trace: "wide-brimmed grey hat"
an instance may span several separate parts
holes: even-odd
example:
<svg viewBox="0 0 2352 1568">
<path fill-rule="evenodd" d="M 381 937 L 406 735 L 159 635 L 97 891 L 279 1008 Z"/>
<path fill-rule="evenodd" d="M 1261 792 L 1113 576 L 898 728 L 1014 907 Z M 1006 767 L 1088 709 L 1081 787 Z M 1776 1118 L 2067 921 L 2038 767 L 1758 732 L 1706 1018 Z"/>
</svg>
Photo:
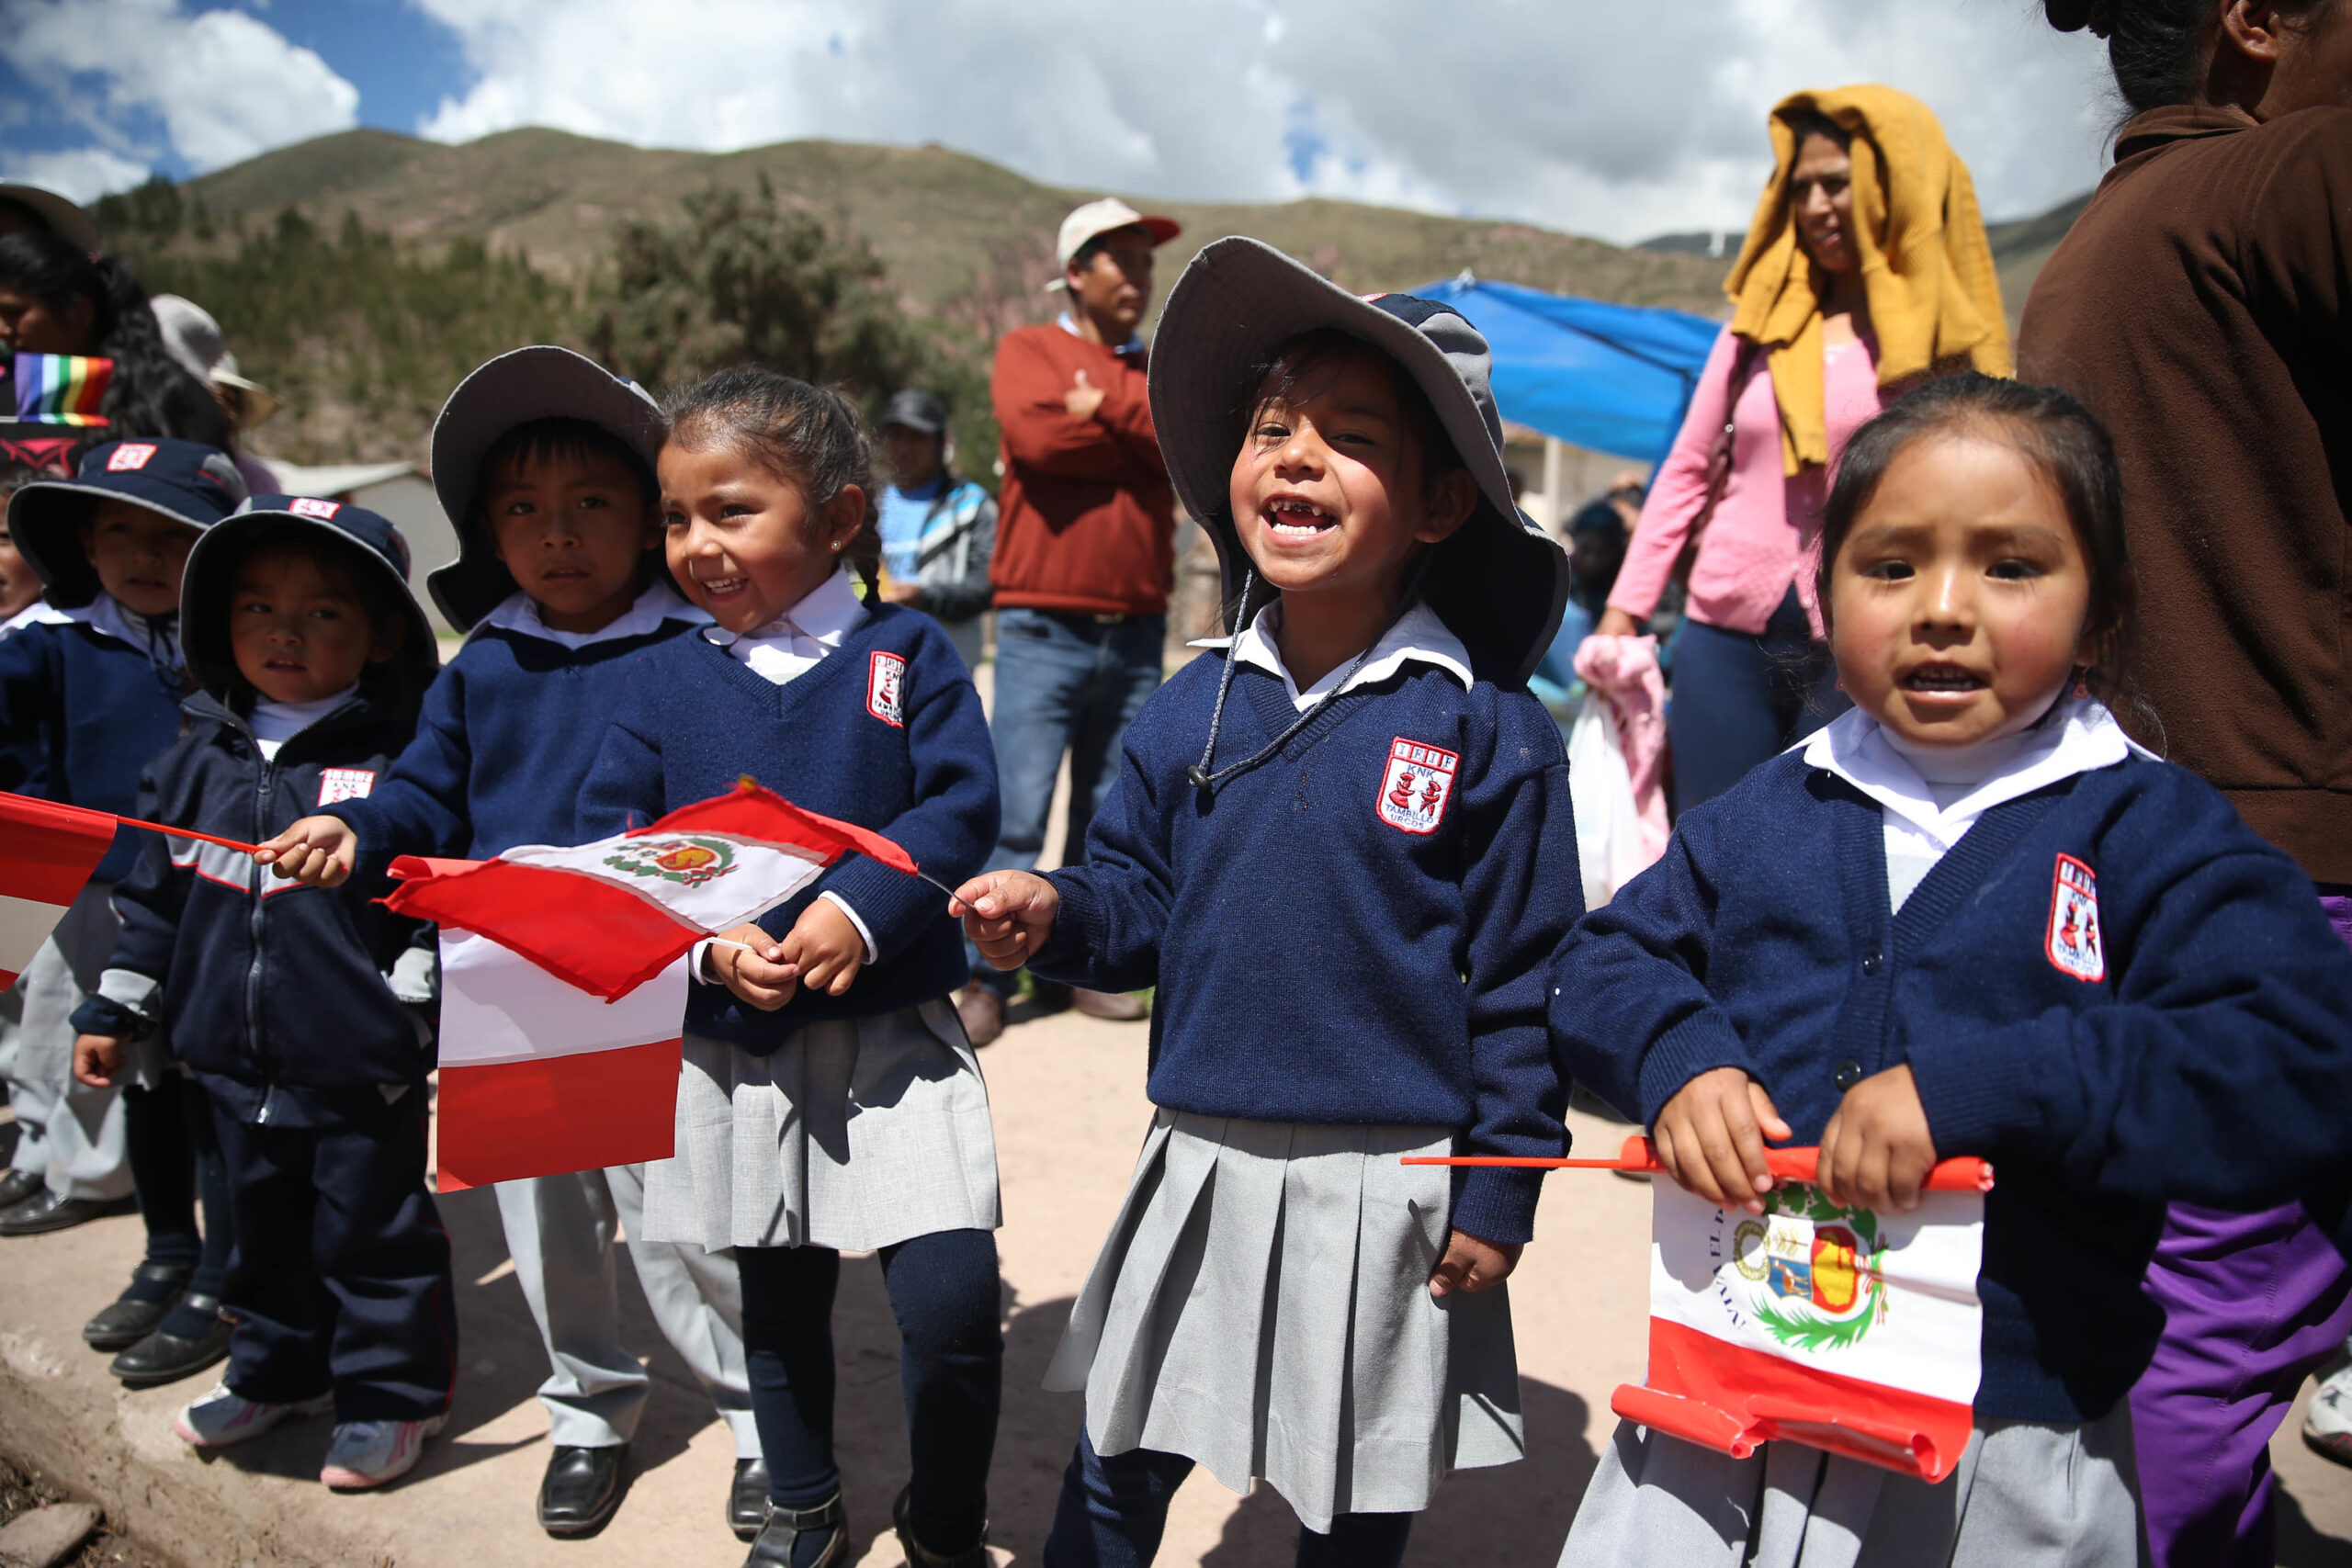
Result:
<svg viewBox="0 0 2352 1568">
<path fill-rule="evenodd" d="M 1226 601 L 1238 628 L 1272 594 L 1261 579 L 1247 605 L 1239 603 L 1249 562 L 1229 513 L 1229 476 L 1245 434 L 1252 368 L 1272 347 L 1303 333 L 1328 327 L 1363 341 L 1392 357 L 1419 384 L 1476 484 L 1480 502 L 1463 528 L 1433 549 L 1422 580 L 1421 596 L 1496 679 L 1520 684 L 1535 669 L 1558 628 L 1570 588 L 1568 556 L 1516 508 L 1502 459 L 1502 428 L 1491 389 L 1491 353 L 1484 337 L 1450 305 L 1402 294 L 1359 298 L 1259 240 L 1228 236 L 1201 250 L 1172 289 L 1156 332 L 1149 369 L 1149 397 L 1159 445 L 1176 491 L 1218 548 Z"/>
<path fill-rule="evenodd" d="M 11 201 L 34 212 L 51 231 L 85 253 L 96 253 L 102 243 L 96 221 L 85 209 L 61 194 L 36 186 L 0 182 L 0 200 Z"/>
<path fill-rule="evenodd" d="M 667 429 L 658 404 L 641 386 L 567 348 L 537 344 L 500 355 L 470 373 L 446 401 L 434 425 L 430 448 L 431 477 L 438 500 L 460 542 L 460 558 L 428 573 L 427 585 L 434 600 L 452 626 L 466 631 L 519 589 L 482 530 L 471 525 L 470 512 L 482 462 L 499 438 L 517 425 L 552 417 L 578 420 L 608 431 L 655 468 Z"/>
</svg>

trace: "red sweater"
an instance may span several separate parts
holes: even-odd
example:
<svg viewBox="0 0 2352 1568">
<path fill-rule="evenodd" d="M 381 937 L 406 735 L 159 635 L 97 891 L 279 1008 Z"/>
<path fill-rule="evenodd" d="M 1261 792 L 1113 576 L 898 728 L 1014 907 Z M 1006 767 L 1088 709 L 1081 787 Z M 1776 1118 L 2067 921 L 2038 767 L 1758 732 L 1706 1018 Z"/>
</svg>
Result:
<svg viewBox="0 0 2352 1568">
<path fill-rule="evenodd" d="M 1149 412 L 1143 354 L 1123 355 L 1052 324 L 1017 328 L 998 344 L 991 381 L 992 401 L 1002 435 L 1003 475 L 996 545 L 990 572 L 995 605 L 1087 614 L 1164 615 L 1173 581 L 1173 498 Z M 1069 414 L 1063 400 L 1080 370 L 1106 394 L 1095 416 L 1081 420 Z"/>
</svg>

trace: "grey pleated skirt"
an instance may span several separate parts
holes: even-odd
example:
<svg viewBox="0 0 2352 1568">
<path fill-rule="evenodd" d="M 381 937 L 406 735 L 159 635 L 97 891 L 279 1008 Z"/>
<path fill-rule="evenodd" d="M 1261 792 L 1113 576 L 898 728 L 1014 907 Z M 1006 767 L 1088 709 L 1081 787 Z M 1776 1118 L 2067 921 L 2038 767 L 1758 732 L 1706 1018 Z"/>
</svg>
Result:
<svg viewBox="0 0 2352 1568">
<path fill-rule="evenodd" d="M 673 1156 L 646 1167 L 643 1220 L 649 1239 L 705 1247 L 804 1246 L 865 1251 L 945 1229 L 996 1229 L 1001 1223 L 997 1166 L 987 1090 L 978 1062 L 951 1004 L 935 1000 L 875 1017 L 813 1022 L 765 1058 L 691 1032 L 684 1037 Z"/>
<path fill-rule="evenodd" d="M 1419 1511 L 1450 1470 L 1511 1462 L 1525 1451 L 1506 1287 L 1433 1301 L 1426 1284 L 1448 1241 L 1451 1175 L 1446 1168 L 1401 1166 L 1400 1156 L 1452 1153 L 1453 1133 L 1443 1128 L 1295 1125 L 1219 1119 L 1159 1111 L 1119 1218 L 1075 1304 L 1046 1386 L 1086 1393 L 1088 1434 L 1102 1455 L 1144 1449 L 1186 1455 L 1238 1493 L 1262 1478 L 1318 1533 L 1340 1513 Z"/>
<path fill-rule="evenodd" d="M 1656 1564 L 1662 1568 L 2133 1568 L 2145 1562 L 2129 1407 L 2121 1404 L 2098 1422 L 2068 1426 L 2007 1421 L 1981 1421 L 1951 1475 L 1934 1484 L 1789 1442 L 1770 1442 L 1745 1461 L 1664 1435 L 1622 1422 L 1586 1493 L 1560 1560 L 1561 1568 L 1618 1568 L 1623 1564 Z"/>
</svg>

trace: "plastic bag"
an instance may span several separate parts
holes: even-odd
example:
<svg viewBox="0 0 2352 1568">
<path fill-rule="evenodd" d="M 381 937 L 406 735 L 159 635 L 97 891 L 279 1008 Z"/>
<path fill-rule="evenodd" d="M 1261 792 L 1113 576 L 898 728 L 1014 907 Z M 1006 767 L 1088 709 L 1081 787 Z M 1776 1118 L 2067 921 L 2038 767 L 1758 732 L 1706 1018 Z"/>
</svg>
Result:
<svg viewBox="0 0 2352 1568">
<path fill-rule="evenodd" d="M 1654 857 L 1645 847 L 1643 824 L 1611 704 L 1598 693 L 1586 696 L 1571 728 L 1567 743 L 1571 794 L 1586 906 L 1589 909 L 1605 905 L 1620 886 L 1645 869 Z"/>
</svg>

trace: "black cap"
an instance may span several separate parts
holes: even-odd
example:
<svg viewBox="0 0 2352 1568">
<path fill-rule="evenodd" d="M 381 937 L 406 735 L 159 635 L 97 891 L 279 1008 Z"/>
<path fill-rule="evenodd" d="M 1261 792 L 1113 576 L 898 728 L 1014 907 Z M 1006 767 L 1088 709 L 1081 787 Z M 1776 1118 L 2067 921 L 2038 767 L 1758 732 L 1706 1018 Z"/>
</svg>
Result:
<svg viewBox="0 0 2352 1568">
<path fill-rule="evenodd" d="M 91 603 L 102 587 L 82 547 L 79 532 L 103 500 L 126 501 L 199 531 L 211 527 L 246 498 L 246 484 L 229 454 L 198 442 L 160 437 L 107 442 L 85 453 L 73 479 L 34 480 L 19 487 L 10 498 L 6 515 L 13 540 L 44 583 L 48 602 L 58 608 L 74 608 Z"/>
<path fill-rule="evenodd" d="M 895 393 L 889 400 L 879 422 L 881 427 L 899 425 L 934 436 L 944 433 L 948 423 L 946 410 L 939 399 L 925 390 L 908 389 Z"/>
<path fill-rule="evenodd" d="M 344 553 L 397 587 L 399 601 L 406 609 L 406 631 L 396 659 L 419 665 L 418 690 L 439 666 L 438 649 L 432 627 L 410 584 L 411 554 L 404 537 L 391 522 L 378 513 L 348 503 L 311 497 L 266 495 L 251 498 L 198 539 L 183 570 L 179 630 L 183 659 L 198 685 L 219 693 L 235 672 L 227 614 L 234 585 L 232 575 L 245 541 L 263 526 L 300 525 L 350 547 Z"/>
</svg>

